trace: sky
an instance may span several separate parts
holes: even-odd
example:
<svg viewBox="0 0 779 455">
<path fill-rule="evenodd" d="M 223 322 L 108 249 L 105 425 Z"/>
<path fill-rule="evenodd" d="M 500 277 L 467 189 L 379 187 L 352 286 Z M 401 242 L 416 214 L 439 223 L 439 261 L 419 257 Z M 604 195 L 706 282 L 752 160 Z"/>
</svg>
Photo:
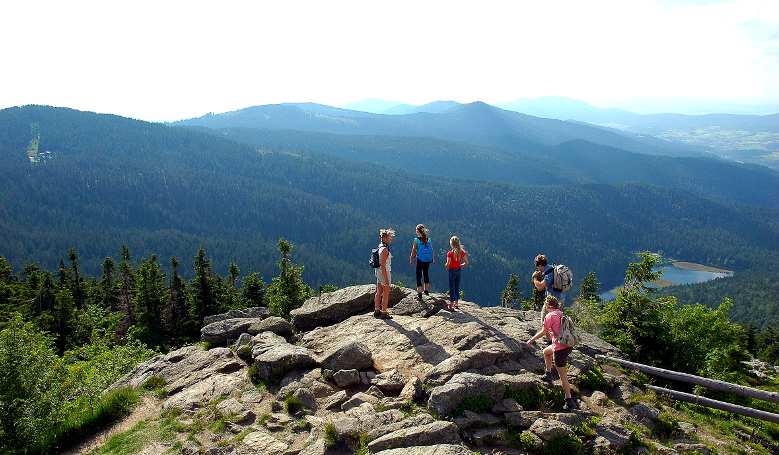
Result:
<svg viewBox="0 0 779 455">
<path fill-rule="evenodd" d="M 700 97 L 744 103 L 779 103 L 779 0 L 706 1 L 702 0 L 591 0 L 369 1 L 310 0 L 232 1 L 115 0 L 83 1 L 0 0 L 0 108 L 33 104 L 60 106 L 151 121 L 172 121 L 259 105 L 289 102 L 313 102 L 337 107 L 370 97 L 419 105 L 438 100 L 497 104 L 525 97 L 558 96 L 581 100 L 600 107 L 612 107 L 625 98 Z"/>
</svg>

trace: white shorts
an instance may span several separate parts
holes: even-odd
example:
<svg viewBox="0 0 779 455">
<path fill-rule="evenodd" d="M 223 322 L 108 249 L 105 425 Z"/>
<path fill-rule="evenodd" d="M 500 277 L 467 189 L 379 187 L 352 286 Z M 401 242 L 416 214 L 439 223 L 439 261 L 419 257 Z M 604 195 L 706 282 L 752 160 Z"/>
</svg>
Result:
<svg viewBox="0 0 779 455">
<path fill-rule="evenodd" d="M 387 272 L 387 276 L 389 280 L 389 284 L 384 278 L 384 273 L 383 275 L 382 271 L 381 267 L 379 267 L 375 269 L 375 274 L 377 279 L 377 283 L 383 286 L 388 286 L 391 281 L 391 272 L 389 271 Z"/>
</svg>

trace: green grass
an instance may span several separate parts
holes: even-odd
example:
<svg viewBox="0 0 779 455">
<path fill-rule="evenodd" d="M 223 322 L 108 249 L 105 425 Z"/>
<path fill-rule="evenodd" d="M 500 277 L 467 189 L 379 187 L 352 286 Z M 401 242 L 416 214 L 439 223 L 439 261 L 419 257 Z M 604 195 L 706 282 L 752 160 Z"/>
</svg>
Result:
<svg viewBox="0 0 779 455">
<path fill-rule="evenodd" d="M 130 455 L 139 451 L 151 442 L 170 442 L 174 440 L 178 433 L 184 430 L 184 426 L 175 420 L 178 414 L 174 413 L 160 419 L 152 420 L 145 420 L 138 423 L 130 430 L 126 432 L 112 436 L 102 447 L 93 453 L 93 455 Z"/>
</svg>

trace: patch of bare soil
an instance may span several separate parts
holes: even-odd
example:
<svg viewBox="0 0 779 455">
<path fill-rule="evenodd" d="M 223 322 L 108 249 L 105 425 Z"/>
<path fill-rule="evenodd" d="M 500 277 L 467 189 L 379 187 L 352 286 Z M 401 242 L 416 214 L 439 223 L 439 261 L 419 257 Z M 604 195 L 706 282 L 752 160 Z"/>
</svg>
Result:
<svg viewBox="0 0 779 455">
<path fill-rule="evenodd" d="M 65 451 L 59 453 L 58 455 L 80 455 L 88 453 L 103 446 L 108 439 L 114 435 L 122 433 L 132 428 L 138 423 L 147 419 L 156 418 L 160 413 L 162 409 L 162 402 L 154 397 L 143 395 L 141 401 L 130 414 L 121 420 L 114 423 L 97 434 L 75 446 Z"/>
</svg>

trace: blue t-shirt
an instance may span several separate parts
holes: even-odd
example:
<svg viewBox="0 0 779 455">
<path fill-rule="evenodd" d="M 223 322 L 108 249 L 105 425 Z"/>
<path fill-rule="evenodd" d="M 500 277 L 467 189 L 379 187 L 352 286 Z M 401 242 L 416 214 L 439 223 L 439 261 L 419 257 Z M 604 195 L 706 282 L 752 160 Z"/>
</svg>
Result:
<svg viewBox="0 0 779 455">
<path fill-rule="evenodd" d="M 555 297 L 559 302 L 563 302 L 565 300 L 566 296 L 564 292 L 558 292 L 553 290 L 554 275 L 553 266 L 548 264 L 543 271 L 544 275 L 543 277 L 546 284 L 545 286 L 546 294 L 547 296 L 551 295 Z"/>
</svg>

